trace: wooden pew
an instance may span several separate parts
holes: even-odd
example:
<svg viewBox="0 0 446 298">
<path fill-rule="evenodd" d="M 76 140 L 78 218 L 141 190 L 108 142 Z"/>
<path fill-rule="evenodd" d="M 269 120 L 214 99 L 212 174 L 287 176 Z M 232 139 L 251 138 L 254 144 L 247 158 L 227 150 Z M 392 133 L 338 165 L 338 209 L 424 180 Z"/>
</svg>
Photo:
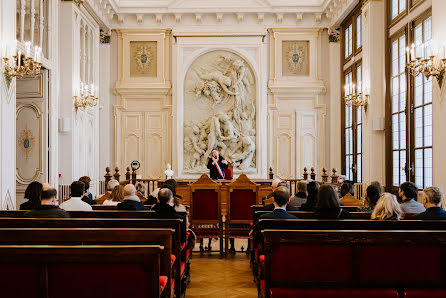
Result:
<svg viewBox="0 0 446 298">
<path fill-rule="evenodd" d="M 141 218 L 149 212 L 155 212 L 150 210 L 138 211 L 111 210 L 94 210 L 92 211 L 67 211 L 72 218 Z M 26 210 L 0 210 L 0 217 L 17 218 L 22 218 Z M 176 212 L 183 216 L 187 216 L 187 212 Z"/>
<path fill-rule="evenodd" d="M 81 297 L 85 298 L 102 297 L 112 298 L 131 297 L 160 297 L 160 256 L 164 247 L 155 245 L 121 246 L 48 246 L 26 245 L 24 246 L 0 246 L 0 287 L 2 291 L 2 297 L 37 297 L 41 298 L 60 297 L 68 298 Z"/>
<path fill-rule="evenodd" d="M 253 218 L 256 211 L 263 211 L 264 205 L 253 205 L 251 206 L 253 214 Z M 349 212 L 358 212 L 358 208 L 355 206 L 342 206 L 342 209 L 347 210 Z"/>
<path fill-rule="evenodd" d="M 181 270 L 181 262 L 187 262 L 184 258 L 184 254 L 181 253 L 181 234 L 180 236 L 182 220 L 180 219 L 155 219 L 115 218 L 66 218 L 60 219 L 52 218 L 46 219 L 34 218 L 4 218 L 0 217 L 0 228 L 91 228 L 101 228 L 105 229 L 118 228 L 169 228 L 174 230 L 172 249 L 176 259 L 174 266 L 175 268 L 175 294 L 178 298 L 184 290 L 181 286 L 181 278 L 180 274 Z"/>
<path fill-rule="evenodd" d="M 312 214 L 313 216 L 313 212 L 309 211 L 288 211 L 288 213 L 294 215 L 300 219 L 313 219 Z M 370 219 L 371 213 L 359 212 L 350 212 L 352 219 Z M 260 216 L 267 213 L 269 213 L 272 211 L 256 211 L 254 214 L 253 221 L 253 225 L 255 225 L 258 221 Z"/>
<path fill-rule="evenodd" d="M 398 297 L 396 290 L 401 294 L 413 292 L 422 292 L 423 296 L 418 297 L 430 297 L 432 289 L 437 289 L 444 298 L 446 291 L 446 230 L 430 231 L 400 231 L 396 230 L 388 231 L 364 230 L 353 231 L 339 230 L 263 230 L 265 241 L 265 279 L 261 283 L 261 291 L 265 297 L 285 297 L 296 297 L 310 293 L 319 297 L 341 297 L 345 298 L 365 296 L 366 293 L 375 295 L 372 297 Z"/>
<path fill-rule="evenodd" d="M 0 245 L 159 245 L 165 248 L 161 254 L 160 267 L 160 275 L 168 277 L 167 285 L 172 285 L 172 268 L 171 263 L 172 257 L 172 237 L 175 231 L 167 228 L 150 229 L 144 228 L 97 229 L 75 228 L 11 228 L 8 229 L 0 228 Z M 168 286 L 163 292 L 165 297 L 172 297 L 172 287 Z"/>
</svg>

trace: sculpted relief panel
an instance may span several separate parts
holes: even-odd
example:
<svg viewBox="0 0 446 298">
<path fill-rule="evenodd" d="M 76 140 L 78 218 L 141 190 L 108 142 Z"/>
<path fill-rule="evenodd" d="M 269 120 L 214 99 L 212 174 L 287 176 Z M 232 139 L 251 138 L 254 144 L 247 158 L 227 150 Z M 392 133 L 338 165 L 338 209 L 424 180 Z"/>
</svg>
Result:
<svg viewBox="0 0 446 298">
<path fill-rule="evenodd" d="M 255 172 L 256 168 L 255 156 L 256 152 L 256 83 L 253 71 L 245 59 L 229 51 L 218 50 L 204 54 L 193 62 L 186 74 L 184 85 L 184 154 L 183 165 L 185 173 L 196 173 L 207 171 L 206 162 L 212 150 L 217 149 L 223 157 L 233 164 L 235 171 L 241 171 L 246 173 Z"/>
</svg>

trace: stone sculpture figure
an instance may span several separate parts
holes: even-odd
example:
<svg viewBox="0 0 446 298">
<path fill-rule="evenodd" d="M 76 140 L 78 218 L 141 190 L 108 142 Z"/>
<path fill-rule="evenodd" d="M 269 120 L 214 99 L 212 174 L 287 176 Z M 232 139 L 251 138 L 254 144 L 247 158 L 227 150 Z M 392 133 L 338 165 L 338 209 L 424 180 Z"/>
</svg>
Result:
<svg viewBox="0 0 446 298">
<path fill-rule="evenodd" d="M 256 165 L 254 157 L 256 153 L 255 136 L 256 115 L 255 102 L 256 95 L 255 81 L 253 82 L 253 73 L 248 63 L 238 55 L 228 51 L 217 50 L 217 51 L 207 53 L 198 58 L 191 66 L 185 78 L 184 140 L 184 169 L 192 173 L 206 170 L 206 162 L 212 150 L 217 149 L 224 158 L 234 164 L 234 171 L 241 170 L 248 172 L 255 169 Z M 206 98 L 210 102 L 195 101 L 201 97 Z"/>
<path fill-rule="evenodd" d="M 251 167 L 251 163 L 254 155 L 256 146 L 255 145 L 254 141 L 248 136 L 242 135 L 239 140 L 239 142 L 236 148 L 235 147 L 235 151 L 241 150 L 240 154 L 238 152 L 233 155 L 233 160 L 238 167 L 242 170 L 246 170 L 250 168 Z"/>
</svg>

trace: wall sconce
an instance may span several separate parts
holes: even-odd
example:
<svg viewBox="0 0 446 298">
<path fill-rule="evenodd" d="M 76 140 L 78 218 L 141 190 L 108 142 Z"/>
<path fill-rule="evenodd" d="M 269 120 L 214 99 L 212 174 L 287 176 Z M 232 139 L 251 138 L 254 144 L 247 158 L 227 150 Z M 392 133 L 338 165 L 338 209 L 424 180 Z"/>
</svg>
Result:
<svg viewBox="0 0 446 298">
<path fill-rule="evenodd" d="M 76 111 L 80 108 L 93 107 L 97 105 L 99 99 L 98 95 L 99 91 L 97 86 L 96 88 L 94 84 L 89 85 L 85 84 L 85 86 L 81 81 L 80 85 L 80 89 L 75 90 L 74 101 L 74 106 L 76 110 Z"/>
<path fill-rule="evenodd" d="M 438 50 L 432 49 L 429 45 L 423 44 L 415 46 L 413 43 L 410 48 L 407 46 L 406 51 L 407 61 L 409 61 L 406 66 L 410 74 L 415 77 L 421 74 L 425 76 L 428 80 L 431 76 L 436 79 L 441 91 L 443 89 L 445 81 L 446 61 L 446 52 L 444 44 L 441 48 L 443 59 L 438 54 Z"/>
<path fill-rule="evenodd" d="M 34 55 L 32 59 L 31 54 L 31 42 L 29 41 L 25 42 L 25 52 L 24 54 L 18 49 L 17 44 L 17 39 L 11 45 L 7 43 L 2 41 L 1 44 L 2 72 L 6 77 L 11 78 L 15 77 L 20 80 L 24 75 L 32 75 L 37 76 L 40 74 L 42 63 L 41 64 L 42 54 L 42 49 L 36 46 L 34 49 Z"/>
<path fill-rule="evenodd" d="M 369 100 L 369 94 L 367 88 L 363 91 L 362 85 L 360 82 L 357 87 L 355 84 L 348 84 L 344 86 L 345 91 L 344 94 L 345 94 L 344 99 L 346 105 L 349 106 L 357 106 L 355 107 L 363 106 L 366 113 L 367 111 Z"/>
</svg>

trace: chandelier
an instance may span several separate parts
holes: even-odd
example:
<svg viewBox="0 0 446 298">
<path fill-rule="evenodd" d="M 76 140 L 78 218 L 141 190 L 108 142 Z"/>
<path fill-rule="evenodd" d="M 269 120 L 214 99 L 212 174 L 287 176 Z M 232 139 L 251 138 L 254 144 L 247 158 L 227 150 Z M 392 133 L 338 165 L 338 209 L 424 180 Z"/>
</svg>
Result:
<svg viewBox="0 0 446 298">
<path fill-rule="evenodd" d="M 34 49 L 33 58 L 31 55 L 31 42 L 29 41 L 25 42 L 25 51 L 24 55 L 20 50 L 17 50 L 17 41 L 14 41 L 12 45 L 5 43 L 1 43 L 2 71 L 3 74 L 11 78 L 15 77 L 20 80 L 24 75 L 34 76 L 38 76 L 40 74 L 42 65 L 41 61 L 42 57 L 42 51 L 40 47 L 36 46 Z"/>
<path fill-rule="evenodd" d="M 84 85 L 81 81 L 79 90 L 75 90 L 74 103 L 74 107 L 77 109 L 81 108 L 85 109 L 87 107 L 93 107 L 97 105 L 99 99 L 98 94 L 98 87 L 95 87 L 94 83 L 90 85 L 86 84 Z"/>
<path fill-rule="evenodd" d="M 355 84 L 346 84 L 344 87 L 344 95 L 345 93 L 344 100 L 346 105 L 349 106 L 363 106 L 366 112 L 367 110 L 369 98 L 369 94 L 367 94 L 366 89 L 363 93 L 362 85 L 360 82 L 357 87 Z"/>
<path fill-rule="evenodd" d="M 409 61 L 406 66 L 410 74 L 415 77 L 421 74 L 425 76 L 427 80 L 432 76 L 436 79 L 441 89 L 442 85 L 443 86 L 445 74 L 446 66 L 446 55 L 444 46 L 442 47 L 443 57 L 445 58 L 439 58 L 439 55 L 434 53 L 430 46 L 423 44 L 416 46 L 413 43 L 410 49 L 408 46 L 406 49 L 407 60 Z"/>
</svg>

